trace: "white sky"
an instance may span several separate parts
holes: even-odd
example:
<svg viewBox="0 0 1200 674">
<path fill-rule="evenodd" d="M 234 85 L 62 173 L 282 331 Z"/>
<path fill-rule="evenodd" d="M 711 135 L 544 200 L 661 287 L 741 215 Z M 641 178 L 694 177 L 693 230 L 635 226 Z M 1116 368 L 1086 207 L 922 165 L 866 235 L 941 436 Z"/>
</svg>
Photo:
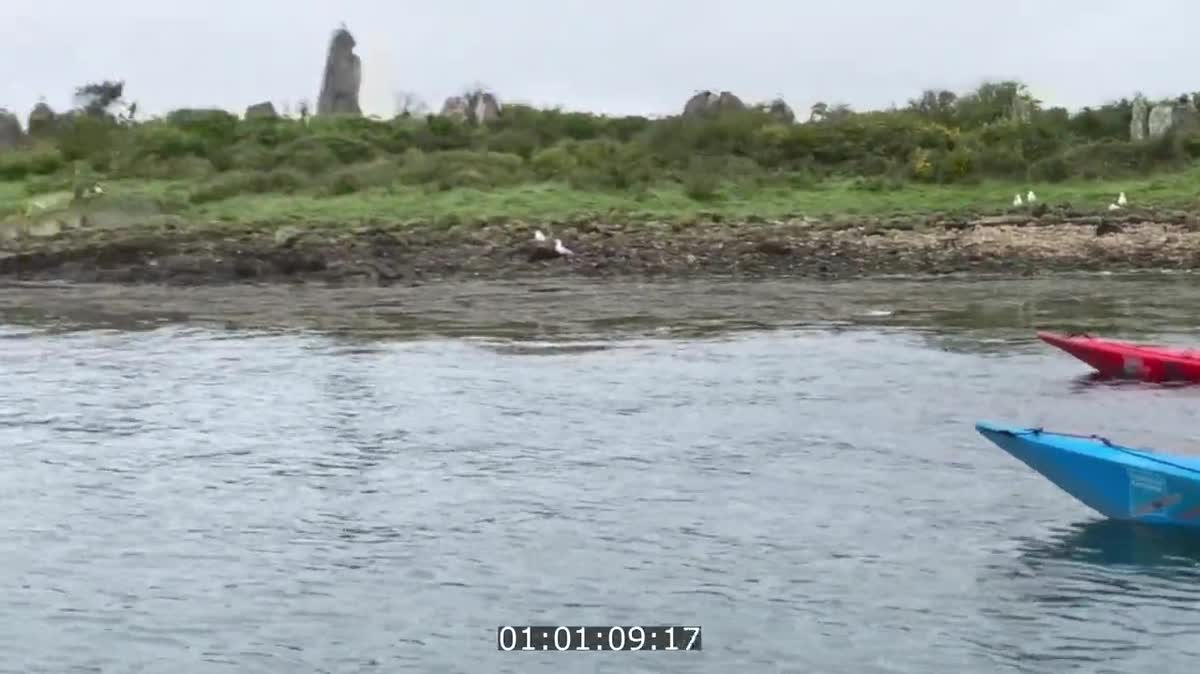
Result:
<svg viewBox="0 0 1200 674">
<path fill-rule="evenodd" d="M 731 90 L 750 103 L 781 95 L 803 116 L 814 101 L 846 102 L 859 109 L 904 103 L 925 88 L 967 89 L 986 78 L 1019 78 L 1049 104 L 1078 108 L 1143 91 L 1153 98 L 1200 90 L 1186 55 L 1200 17 L 1200 3 L 1189 0 L 988 0 L 921 0 L 905 3 L 876 0 L 487 0 L 152 0 L 0 0 L 0 103 L 23 118 L 42 95 L 57 110 L 69 107 L 74 86 L 103 79 L 126 79 L 126 99 L 136 100 L 144 114 L 159 114 L 173 108 L 219 106 L 240 113 L 247 104 L 269 99 L 279 106 L 317 97 L 328 38 L 342 20 L 356 37 L 363 64 L 362 106 L 368 114 L 392 115 L 395 91 L 414 91 L 432 107 L 475 81 L 491 86 L 503 100 L 622 114 L 672 114 L 698 89 Z"/>
</svg>

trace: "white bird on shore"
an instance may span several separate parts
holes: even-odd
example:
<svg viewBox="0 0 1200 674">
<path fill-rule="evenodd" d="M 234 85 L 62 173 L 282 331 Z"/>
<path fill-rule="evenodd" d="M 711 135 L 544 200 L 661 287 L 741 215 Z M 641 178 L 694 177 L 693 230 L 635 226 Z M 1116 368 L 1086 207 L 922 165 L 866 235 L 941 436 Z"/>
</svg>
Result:
<svg viewBox="0 0 1200 674">
<path fill-rule="evenodd" d="M 1123 206 L 1127 204 L 1126 196 L 1124 192 L 1120 192 L 1117 201 L 1117 205 Z"/>
<path fill-rule="evenodd" d="M 547 239 L 543 232 L 539 229 L 540 230 L 535 230 L 534 239 L 539 242 L 543 242 Z"/>
<path fill-rule="evenodd" d="M 1109 203 L 1111 204 L 1107 207 L 1109 211 L 1113 211 L 1120 210 L 1121 206 L 1116 203 Z"/>
<path fill-rule="evenodd" d="M 1023 205 L 1022 199 L 1020 193 L 1016 194 L 1012 203 L 1013 206 L 1016 207 Z"/>
<path fill-rule="evenodd" d="M 1028 203 L 1032 203 L 1036 201 L 1036 195 L 1031 189 L 1026 196 L 1026 200 Z"/>
<path fill-rule="evenodd" d="M 561 240 L 555 238 L 555 252 L 563 256 L 571 256 L 575 254 L 569 249 L 562 244 Z"/>
</svg>

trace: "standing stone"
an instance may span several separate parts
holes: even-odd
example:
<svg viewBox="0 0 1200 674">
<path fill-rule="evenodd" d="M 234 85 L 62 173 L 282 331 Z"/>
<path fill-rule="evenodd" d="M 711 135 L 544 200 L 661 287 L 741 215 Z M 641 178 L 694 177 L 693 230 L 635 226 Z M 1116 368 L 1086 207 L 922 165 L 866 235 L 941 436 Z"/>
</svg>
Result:
<svg viewBox="0 0 1200 674">
<path fill-rule="evenodd" d="M 10 112 L 4 109 L 0 108 L 0 151 L 13 149 L 20 145 L 24 139 L 24 133 L 18 118 Z"/>
<path fill-rule="evenodd" d="M 57 121 L 57 115 L 49 105 L 44 102 L 40 102 L 34 106 L 29 114 L 27 124 L 28 132 L 31 137 L 36 138 L 43 138 L 53 135 Z"/>
<path fill-rule="evenodd" d="M 498 99 L 494 94 L 480 90 L 476 90 L 465 95 L 448 97 L 443 104 L 441 115 L 447 117 L 474 124 L 485 123 L 500 117 L 502 109 Z"/>
<path fill-rule="evenodd" d="M 273 104 L 269 101 L 248 106 L 244 114 L 244 119 L 277 119 L 279 116 Z"/>
<path fill-rule="evenodd" d="M 445 99 L 440 115 L 460 121 L 466 121 L 468 117 L 469 105 L 466 98 L 462 96 L 452 96 Z"/>
<path fill-rule="evenodd" d="M 490 92 L 479 91 L 474 92 L 470 100 L 471 118 L 475 123 L 484 123 L 498 118 L 501 112 L 501 108 L 498 99 Z"/>
<path fill-rule="evenodd" d="M 727 91 L 723 91 L 718 94 L 709 90 L 705 90 L 694 95 L 685 104 L 682 116 L 688 118 L 692 118 L 730 111 L 744 110 L 746 106 L 737 96 Z"/>
<path fill-rule="evenodd" d="M 317 114 L 322 115 L 344 114 L 361 115 L 358 97 L 361 83 L 361 61 L 354 51 L 356 41 L 346 28 L 342 27 L 335 31 L 328 49 L 321 91 L 318 99 Z"/>
<path fill-rule="evenodd" d="M 1151 107 L 1148 117 L 1148 136 L 1151 138 L 1157 138 L 1162 136 L 1174 126 L 1174 106 L 1171 104 L 1159 104 Z"/>
<path fill-rule="evenodd" d="M 1146 139 L 1148 135 L 1148 125 L 1149 107 L 1145 98 L 1139 94 L 1133 99 L 1132 106 L 1130 128 L 1130 137 L 1131 141 L 1141 141 Z"/>
</svg>

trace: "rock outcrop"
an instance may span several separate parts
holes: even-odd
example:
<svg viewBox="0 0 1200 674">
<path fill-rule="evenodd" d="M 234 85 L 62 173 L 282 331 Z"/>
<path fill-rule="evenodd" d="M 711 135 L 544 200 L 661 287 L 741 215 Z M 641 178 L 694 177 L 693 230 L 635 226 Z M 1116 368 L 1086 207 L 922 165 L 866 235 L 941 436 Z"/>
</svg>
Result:
<svg viewBox="0 0 1200 674">
<path fill-rule="evenodd" d="M 246 108 L 244 115 L 244 119 L 277 119 L 279 115 L 272 102 L 268 101 L 251 105 Z"/>
<path fill-rule="evenodd" d="M 322 84 L 316 111 L 318 115 L 348 114 L 353 115 L 360 115 L 359 94 L 361 83 L 361 61 L 354 51 L 357 42 L 346 28 L 342 27 L 335 31 L 328 49 Z"/>
<path fill-rule="evenodd" d="M 685 104 L 682 116 L 686 118 L 692 118 L 730 111 L 744 110 L 746 106 L 743 101 L 729 91 L 723 91 L 718 94 L 709 90 L 705 90 L 694 95 Z"/>
<path fill-rule="evenodd" d="M 441 110 L 441 115 L 475 124 L 484 123 L 500 117 L 502 109 L 498 99 L 494 94 L 480 89 L 461 96 L 453 96 L 446 99 Z"/>
<path fill-rule="evenodd" d="M 53 134 L 59 118 L 50 106 L 44 102 L 40 102 L 29 112 L 27 123 L 27 127 L 29 136 L 35 138 L 44 138 Z"/>
<path fill-rule="evenodd" d="M 0 107 L 0 151 L 16 148 L 23 142 L 25 135 L 19 120 L 14 114 Z"/>
</svg>

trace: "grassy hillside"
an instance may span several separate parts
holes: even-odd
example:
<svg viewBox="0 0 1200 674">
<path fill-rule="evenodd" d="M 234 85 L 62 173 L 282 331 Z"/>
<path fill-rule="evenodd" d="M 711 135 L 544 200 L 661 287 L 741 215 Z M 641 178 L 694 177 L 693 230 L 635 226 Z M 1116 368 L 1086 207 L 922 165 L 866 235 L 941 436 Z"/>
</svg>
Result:
<svg viewBox="0 0 1200 674">
<path fill-rule="evenodd" d="M 179 110 L 161 119 L 135 121 L 94 103 L 40 128 L 26 148 L 0 154 L 0 217 L 23 213 L 41 195 L 69 193 L 99 179 L 108 195 L 150 197 L 167 212 L 232 221 L 351 221 L 420 218 L 559 218 L 585 213 L 624 213 L 676 218 L 699 212 L 768 217 L 795 214 L 848 214 L 1007 209 L 1015 193 L 1034 189 L 1042 201 L 1070 202 L 1078 208 L 1101 210 L 1122 190 L 1138 205 L 1196 206 L 1200 137 L 1188 129 L 1141 143 L 1128 142 L 1130 103 L 1122 101 L 1074 113 L 1040 106 L 1016 83 L 993 83 L 961 96 L 929 91 L 899 109 L 861 113 L 821 106 L 807 122 L 790 122 L 764 106 L 692 118 L 610 117 L 509 105 L 500 118 L 478 126 L 442 117 L 241 119 L 221 110 Z"/>
</svg>

